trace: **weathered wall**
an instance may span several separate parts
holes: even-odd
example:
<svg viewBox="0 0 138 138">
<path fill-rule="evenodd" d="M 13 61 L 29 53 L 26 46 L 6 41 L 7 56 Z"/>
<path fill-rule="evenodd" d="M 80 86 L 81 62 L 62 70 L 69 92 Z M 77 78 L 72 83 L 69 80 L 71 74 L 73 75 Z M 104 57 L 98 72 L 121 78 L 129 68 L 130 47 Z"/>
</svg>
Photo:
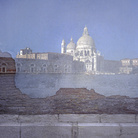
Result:
<svg viewBox="0 0 138 138">
<path fill-rule="evenodd" d="M 62 88 L 58 91 L 57 91 L 56 95 L 44 98 L 31 98 L 28 96 L 24 94 L 18 89 L 15 87 L 14 78 L 14 74 L 0 74 L 0 114 L 53 114 L 81 114 L 85 113 L 86 114 L 105 114 L 103 113 L 110 114 L 137 114 L 138 110 L 137 106 L 138 100 L 137 98 L 131 98 L 124 96 L 118 96 L 106 97 L 97 93 L 93 90 L 88 90 L 85 88 Z"/>
<path fill-rule="evenodd" d="M 24 115 L 0 115 L 0 138 L 137 138 L 138 132 L 138 115 L 132 114 L 134 115 L 130 115 L 126 114 L 124 115 L 120 114 L 114 115 L 109 115 L 105 114 L 101 115 L 97 114 L 98 115 L 92 114 L 64 114 L 60 115 L 54 114 L 56 115 L 28 115 L 30 116 Z"/>
</svg>

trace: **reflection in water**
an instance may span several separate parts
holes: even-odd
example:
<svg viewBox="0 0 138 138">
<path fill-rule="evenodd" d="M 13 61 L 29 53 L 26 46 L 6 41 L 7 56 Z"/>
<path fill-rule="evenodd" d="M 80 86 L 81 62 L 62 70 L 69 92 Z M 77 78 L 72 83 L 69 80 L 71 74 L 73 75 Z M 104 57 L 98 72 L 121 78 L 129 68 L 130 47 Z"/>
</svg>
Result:
<svg viewBox="0 0 138 138">
<path fill-rule="evenodd" d="M 16 88 L 17 86 L 22 92 L 27 94 L 31 96 L 32 97 L 44 97 L 54 95 L 59 88 L 82 88 L 93 89 L 97 92 L 101 94 L 103 94 L 107 96 L 114 95 L 124 95 L 132 97 L 138 97 L 138 75 L 94 75 L 76 74 L 16 74 L 15 80 L 16 84 Z"/>
</svg>

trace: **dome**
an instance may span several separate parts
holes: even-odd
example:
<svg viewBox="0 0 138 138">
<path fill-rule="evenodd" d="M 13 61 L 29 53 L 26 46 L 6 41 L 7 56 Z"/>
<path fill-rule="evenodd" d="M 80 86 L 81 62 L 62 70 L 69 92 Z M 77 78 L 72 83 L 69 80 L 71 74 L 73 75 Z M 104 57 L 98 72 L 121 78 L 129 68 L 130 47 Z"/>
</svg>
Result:
<svg viewBox="0 0 138 138">
<path fill-rule="evenodd" d="M 6 52 L 1 52 L 0 55 L 0 57 L 12 57 L 10 53 Z"/>
<path fill-rule="evenodd" d="M 95 48 L 94 40 L 93 40 L 91 36 L 89 36 L 87 27 L 85 27 L 83 32 L 83 36 L 79 38 L 78 42 L 77 43 L 77 48 L 75 49 L 83 49 L 90 48 L 88 49 Z"/>
<path fill-rule="evenodd" d="M 71 42 L 67 45 L 67 49 L 75 49 L 75 42 L 74 44 L 72 37 L 70 41 Z"/>
</svg>

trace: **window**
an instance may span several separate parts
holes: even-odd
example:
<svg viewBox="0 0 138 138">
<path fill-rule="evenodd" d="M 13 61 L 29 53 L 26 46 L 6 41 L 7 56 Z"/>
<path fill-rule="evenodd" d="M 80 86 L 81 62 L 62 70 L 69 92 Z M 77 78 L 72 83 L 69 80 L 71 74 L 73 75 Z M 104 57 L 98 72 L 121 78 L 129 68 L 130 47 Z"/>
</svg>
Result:
<svg viewBox="0 0 138 138">
<path fill-rule="evenodd" d="M 42 72 L 46 72 L 47 70 L 47 66 L 48 65 L 44 64 L 41 69 Z"/>
<path fill-rule="evenodd" d="M 85 49 L 85 56 L 87 56 L 87 53 Z"/>
<path fill-rule="evenodd" d="M 67 72 L 67 69 L 65 67 L 65 72 Z"/>
<path fill-rule="evenodd" d="M 81 51 L 80 54 L 80 56 L 83 56 L 83 51 Z"/>
<path fill-rule="evenodd" d="M 54 65 L 54 72 L 58 72 L 58 65 Z"/>
<path fill-rule="evenodd" d="M 6 71 L 6 67 L 2 67 L 2 72 L 5 73 Z"/>
<path fill-rule="evenodd" d="M 16 70 L 17 72 L 21 72 L 21 65 L 22 64 L 18 63 L 16 65 Z"/>
<path fill-rule="evenodd" d="M 69 73 L 71 70 L 71 69 L 70 65 L 64 65 L 64 71 L 65 73 Z"/>
<path fill-rule="evenodd" d="M 35 72 L 35 65 L 33 64 L 29 65 L 32 66 L 30 68 L 30 72 L 33 73 Z"/>
<path fill-rule="evenodd" d="M 34 72 L 34 68 L 31 68 L 31 72 L 33 73 Z"/>
<path fill-rule="evenodd" d="M 32 68 L 34 65 L 35 64 L 31 64 Z"/>
<path fill-rule="evenodd" d="M 43 71 L 46 72 L 46 68 L 44 68 Z"/>
<path fill-rule="evenodd" d="M 89 56 L 89 51 L 87 51 L 87 55 Z"/>
<path fill-rule="evenodd" d="M 17 70 L 17 72 L 20 72 L 20 67 L 18 67 Z"/>
<path fill-rule="evenodd" d="M 1 71 L 1 72 L 6 73 L 7 71 L 6 67 L 6 63 L 2 63 L 1 66 L 2 64 Z"/>
<path fill-rule="evenodd" d="M 68 67 L 68 74 L 70 71 L 70 64 Z"/>
</svg>

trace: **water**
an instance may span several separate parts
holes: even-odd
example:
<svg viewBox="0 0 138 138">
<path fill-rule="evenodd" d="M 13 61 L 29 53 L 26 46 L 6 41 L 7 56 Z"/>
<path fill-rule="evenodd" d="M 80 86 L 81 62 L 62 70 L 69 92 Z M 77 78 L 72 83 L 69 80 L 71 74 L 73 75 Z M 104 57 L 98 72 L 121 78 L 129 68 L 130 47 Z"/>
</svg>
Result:
<svg viewBox="0 0 138 138">
<path fill-rule="evenodd" d="M 24 93 L 25 93 L 32 97 L 44 97 L 54 95 L 58 89 L 59 90 L 61 88 L 82 88 L 93 89 L 97 92 L 106 96 L 115 95 L 124 95 L 132 97 L 138 97 L 138 75 L 94 75 L 76 74 L 16 74 L 15 79 L 17 89 L 18 88 Z"/>
</svg>

